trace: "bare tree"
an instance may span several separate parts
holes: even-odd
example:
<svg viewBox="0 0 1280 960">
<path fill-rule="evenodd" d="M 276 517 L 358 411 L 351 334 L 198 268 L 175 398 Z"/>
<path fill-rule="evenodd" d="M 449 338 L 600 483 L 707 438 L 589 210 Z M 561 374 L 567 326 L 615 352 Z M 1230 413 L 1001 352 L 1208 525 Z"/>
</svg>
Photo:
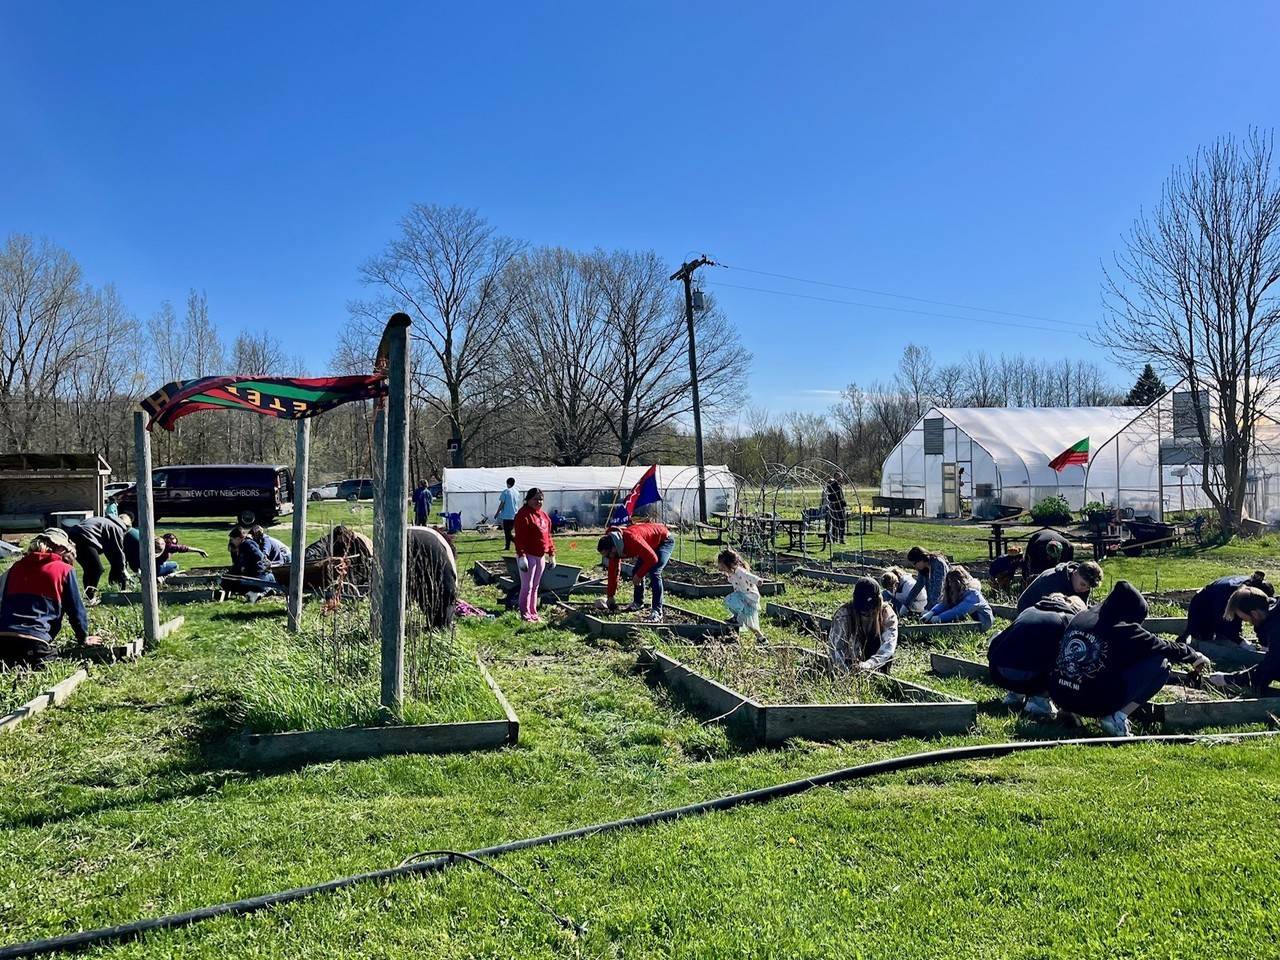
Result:
<svg viewBox="0 0 1280 960">
<path fill-rule="evenodd" d="M 915 416 L 917 420 L 933 402 L 934 372 L 934 364 L 929 347 L 908 343 L 902 352 L 895 380 L 900 391 L 911 398 Z"/>
<path fill-rule="evenodd" d="M 508 288 L 501 279 L 522 245 L 498 234 L 475 210 L 417 204 L 400 220 L 400 234 L 389 243 L 382 254 L 367 261 L 361 269 L 361 280 L 379 291 L 373 300 L 351 304 L 351 313 L 380 328 L 390 313 L 404 310 L 414 321 L 414 340 L 426 345 L 434 362 L 423 367 L 421 398 L 440 413 L 458 447 L 454 465 L 465 466 L 469 440 L 494 405 L 490 380 L 482 375 L 503 345 L 509 317 Z"/>
<path fill-rule="evenodd" d="M 1159 369 L 1185 381 L 1191 400 L 1201 453 L 1200 486 L 1218 512 L 1227 536 L 1239 529 L 1259 420 L 1276 401 L 1280 331 L 1280 193 L 1271 135 L 1253 131 L 1243 142 L 1227 136 L 1202 149 L 1169 176 L 1155 211 L 1138 217 L 1103 284 L 1107 316 L 1098 333 L 1099 341 L 1132 361 L 1134 368 L 1149 360 Z"/>
</svg>

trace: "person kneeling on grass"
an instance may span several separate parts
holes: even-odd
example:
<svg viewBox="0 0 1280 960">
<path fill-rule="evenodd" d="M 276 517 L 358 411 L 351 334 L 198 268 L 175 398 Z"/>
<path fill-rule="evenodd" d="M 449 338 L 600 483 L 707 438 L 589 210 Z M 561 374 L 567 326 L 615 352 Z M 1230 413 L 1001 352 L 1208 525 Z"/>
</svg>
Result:
<svg viewBox="0 0 1280 960">
<path fill-rule="evenodd" d="M 11 566 L 0 580 L 0 662 L 7 666 L 41 670 L 57 654 L 53 644 L 66 617 L 75 636 L 82 645 L 97 645 L 100 639 L 89 633 L 89 621 L 74 568 L 76 553 L 73 543 L 62 529 L 50 528 L 32 538 L 25 554 Z"/>
<path fill-rule="evenodd" d="M 1253 625 L 1258 641 L 1266 646 L 1266 653 L 1261 662 L 1249 668 L 1232 673 L 1213 673 L 1207 678 L 1210 683 L 1220 688 L 1245 688 L 1260 696 L 1267 695 L 1271 684 L 1280 680 L 1280 615 L 1277 611 L 1278 603 L 1260 588 L 1246 585 L 1238 588 L 1231 596 L 1224 615 L 1236 621 L 1246 621 Z"/>
<path fill-rule="evenodd" d="M 649 579 L 652 592 L 650 622 L 662 622 L 663 572 L 676 544 L 666 525 L 654 522 L 641 522 L 618 528 L 612 528 L 598 541 L 597 550 L 608 570 L 606 594 L 606 604 L 609 609 L 616 609 L 615 598 L 621 561 L 625 558 L 633 560 L 633 600 L 629 609 L 635 612 L 643 608 L 645 577 Z"/>
<path fill-rule="evenodd" d="M 230 572 L 232 576 L 223 578 L 223 587 L 231 592 L 242 593 L 249 602 L 256 603 L 264 594 L 277 592 L 277 584 L 265 554 L 245 528 L 237 526 L 231 531 L 228 547 L 232 561 Z"/>
<path fill-rule="evenodd" d="M 1208 658 L 1185 644 L 1160 638 L 1142 627 L 1149 608 L 1144 597 L 1129 581 L 1119 581 L 1102 604 L 1077 615 L 1066 628 L 1050 678 L 1049 695 L 1062 708 L 1083 716 L 1098 718 L 1108 736 L 1132 736 L 1129 715 L 1156 694 L 1170 679 L 1170 662 L 1189 663 L 1197 674 L 1212 666 Z"/>
<path fill-rule="evenodd" d="M 733 592 L 725 597 L 725 605 L 732 615 L 734 623 L 740 628 L 745 626 L 759 639 L 765 639 L 760 627 L 759 614 L 761 598 L 759 590 L 760 578 L 753 573 L 744 558 L 732 549 L 724 549 L 717 556 L 717 567 L 733 588 Z"/>
<path fill-rule="evenodd" d="M 1102 583 L 1103 571 L 1099 564 L 1093 561 L 1063 563 L 1042 572 L 1028 585 L 1018 599 L 1017 608 L 1019 612 L 1028 609 L 1050 594 L 1074 595 L 1087 603 L 1091 590 Z"/>
<path fill-rule="evenodd" d="M 962 565 L 950 569 L 945 578 L 942 600 L 924 614 L 923 621 L 929 623 L 948 623 L 968 619 L 976 621 L 985 629 L 990 629 L 994 621 L 994 615 L 989 603 L 983 595 L 981 586 Z"/>
<path fill-rule="evenodd" d="M 923 592 L 916 590 L 917 579 L 902 568 L 894 566 L 885 571 L 881 578 L 881 585 L 883 589 L 883 599 L 891 604 L 896 614 L 909 613 L 919 615 L 923 613 L 926 607 L 926 597 Z"/>
<path fill-rule="evenodd" d="M 1189 639 L 1195 643 L 1214 642 L 1239 645 L 1250 650 L 1260 649 L 1261 644 L 1242 640 L 1242 627 L 1246 619 L 1226 612 L 1229 603 L 1239 588 L 1246 586 L 1258 590 L 1268 598 L 1274 597 L 1274 588 L 1265 578 L 1264 571 L 1255 571 L 1251 576 L 1235 575 L 1220 578 L 1208 584 L 1194 595 L 1189 603 L 1186 629 L 1179 639 L 1185 642 Z"/>
<path fill-rule="evenodd" d="M 269 566 L 286 565 L 291 565 L 291 551 L 282 541 L 267 534 L 262 526 L 255 524 L 249 529 L 249 535 L 266 557 Z"/>
<path fill-rule="evenodd" d="M 1024 715 L 1035 718 L 1053 718 L 1058 713 L 1047 694 L 1052 670 L 1068 625 L 1075 616 L 1085 611 L 1087 605 L 1078 597 L 1054 592 L 1020 613 L 1014 621 L 991 640 L 988 654 L 991 681 L 1009 692 L 1003 701 L 1006 706 L 1023 710 Z"/>
<path fill-rule="evenodd" d="M 514 522 L 514 543 L 520 580 L 519 609 L 522 619 L 529 622 L 541 622 L 538 612 L 538 595 L 544 569 L 556 567 L 555 547 L 549 515 L 543 510 L 544 494 L 539 488 L 534 487 L 527 491 L 524 504 L 516 514 Z"/>
<path fill-rule="evenodd" d="M 926 552 L 921 546 L 912 546 L 907 555 L 908 564 L 916 571 L 916 583 L 902 606 L 910 608 L 921 593 L 925 596 L 925 607 L 932 608 L 942 600 L 944 582 L 950 567 L 944 555 Z"/>
<path fill-rule="evenodd" d="M 888 673 L 895 654 L 899 630 L 898 619 L 891 605 L 882 598 L 880 589 L 872 578 L 862 577 L 854 585 L 851 600 L 843 605 L 834 613 L 828 635 L 828 647 L 833 667 L 845 670 L 856 668 L 864 671 Z"/>
</svg>

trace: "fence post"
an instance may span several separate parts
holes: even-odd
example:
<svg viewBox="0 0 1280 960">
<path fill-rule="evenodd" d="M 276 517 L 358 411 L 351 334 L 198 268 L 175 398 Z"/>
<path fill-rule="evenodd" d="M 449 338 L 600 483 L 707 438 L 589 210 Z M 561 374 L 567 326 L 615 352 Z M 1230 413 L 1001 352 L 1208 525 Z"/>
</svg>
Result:
<svg viewBox="0 0 1280 960">
<path fill-rule="evenodd" d="M 381 612 L 378 599 L 381 595 L 381 548 L 384 538 L 384 527 L 381 500 L 385 482 L 386 448 L 386 407 L 384 398 L 375 400 L 374 413 L 371 473 L 374 496 L 373 521 L 373 539 L 376 561 L 372 564 L 370 574 L 370 629 L 373 636 L 381 636 Z"/>
<path fill-rule="evenodd" d="M 377 506 L 382 516 L 383 541 L 378 552 L 381 563 L 380 596 L 370 598 L 381 610 L 381 705 L 397 718 L 401 715 L 404 683 L 404 638 L 405 628 L 408 472 L 407 465 L 409 407 L 409 316 L 397 312 L 388 322 L 378 353 L 386 358 L 388 375 L 388 394 L 386 407 L 384 480 L 381 501 Z"/>
<path fill-rule="evenodd" d="M 301 627 L 304 591 L 307 507 L 308 503 L 310 420 L 305 418 L 297 421 L 295 444 L 295 465 L 293 485 L 294 511 L 292 521 L 292 558 L 288 602 L 288 628 L 297 633 Z"/>
<path fill-rule="evenodd" d="M 158 639 L 159 629 L 159 618 L 156 567 L 153 546 L 155 532 L 150 439 L 144 411 L 138 410 L 133 413 L 136 475 L 137 509 L 138 515 L 135 519 L 139 534 L 139 560 L 141 579 L 141 594 L 143 614 L 143 637 L 145 646 L 154 646 Z"/>
</svg>

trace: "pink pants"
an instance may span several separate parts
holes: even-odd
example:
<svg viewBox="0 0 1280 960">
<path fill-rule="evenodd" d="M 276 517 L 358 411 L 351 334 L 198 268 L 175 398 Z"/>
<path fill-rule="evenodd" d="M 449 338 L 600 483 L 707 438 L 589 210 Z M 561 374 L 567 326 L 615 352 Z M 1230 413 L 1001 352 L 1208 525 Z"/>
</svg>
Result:
<svg viewBox="0 0 1280 960">
<path fill-rule="evenodd" d="M 520 578 L 519 609 L 522 614 L 528 616 L 533 616 L 537 614 L 538 591 L 546 563 L 545 557 L 526 556 L 529 569 L 520 571 Z"/>
</svg>

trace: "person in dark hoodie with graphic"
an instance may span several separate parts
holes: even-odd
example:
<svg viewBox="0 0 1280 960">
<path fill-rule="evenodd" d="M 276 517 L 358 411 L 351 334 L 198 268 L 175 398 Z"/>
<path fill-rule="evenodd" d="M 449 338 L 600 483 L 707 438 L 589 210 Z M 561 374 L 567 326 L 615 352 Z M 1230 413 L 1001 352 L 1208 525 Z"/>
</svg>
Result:
<svg viewBox="0 0 1280 960">
<path fill-rule="evenodd" d="M 1242 640 L 1243 619 L 1233 615 L 1228 617 L 1226 613 L 1229 601 L 1239 588 L 1245 586 L 1256 588 L 1269 598 L 1274 596 L 1274 588 L 1265 578 L 1264 571 L 1255 571 L 1251 576 L 1232 575 L 1219 578 L 1206 585 L 1193 596 L 1188 607 L 1187 628 L 1179 639 L 1185 642 L 1189 639 L 1194 643 L 1213 642 L 1243 645 L 1256 650 L 1259 645 Z"/>
<path fill-rule="evenodd" d="M 1061 594 L 1067 596 L 1076 596 L 1087 603 L 1091 590 L 1102 582 L 1103 572 L 1099 564 L 1093 561 L 1085 561 L 1080 563 L 1072 562 L 1063 563 L 1042 572 L 1031 581 L 1018 599 L 1017 608 L 1019 612 L 1026 610 L 1051 594 Z"/>
<path fill-rule="evenodd" d="M 74 566 L 76 550 L 67 533 L 60 529 L 51 528 L 32 538 L 25 554 L 9 568 L 0 580 L 0 663 L 6 666 L 41 670 L 57 653 L 53 645 L 65 618 L 80 644 L 92 645 L 99 643 L 98 637 L 89 634 L 89 618 L 80 593 Z"/>
<path fill-rule="evenodd" d="M 1084 601 L 1077 596 L 1065 596 L 1061 593 L 1053 593 L 1041 599 L 1034 605 L 1021 612 L 1011 624 L 992 639 L 987 653 L 991 681 L 1009 692 L 1004 699 L 1005 706 L 1021 709 L 1027 717 L 1052 719 L 1058 712 L 1048 696 L 1050 676 L 1064 635 L 1071 620 L 1086 609 Z"/>
<path fill-rule="evenodd" d="M 1212 666 L 1207 657 L 1185 644 L 1160 638 L 1141 627 L 1148 611 L 1146 600 L 1130 582 L 1119 581 L 1103 603 L 1076 616 L 1066 628 L 1050 678 L 1049 694 L 1060 707 L 1083 716 L 1098 718 L 1109 736 L 1132 736 L 1129 715 L 1163 688 L 1170 676 L 1169 662 L 1188 663 L 1199 673 Z"/>
<path fill-rule="evenodd" d="M 1213 685 L 1222 688 L 1235 688 L 1248 690 L 1259 696 L 1269 695 L 1271 684 L 1280 682 L 1280 615 L 1278 602 L 1258 587 L 1246 585 L 1237 589 L 1228 602 L 1225 615 L 1236 621 L 1247 621 L 1253 626 L 1258 639 L 1268 650 L 1260 663 L 1246 669 L 1232 673 L 1213 673 L 1207 679 Z"/>
</svg>

